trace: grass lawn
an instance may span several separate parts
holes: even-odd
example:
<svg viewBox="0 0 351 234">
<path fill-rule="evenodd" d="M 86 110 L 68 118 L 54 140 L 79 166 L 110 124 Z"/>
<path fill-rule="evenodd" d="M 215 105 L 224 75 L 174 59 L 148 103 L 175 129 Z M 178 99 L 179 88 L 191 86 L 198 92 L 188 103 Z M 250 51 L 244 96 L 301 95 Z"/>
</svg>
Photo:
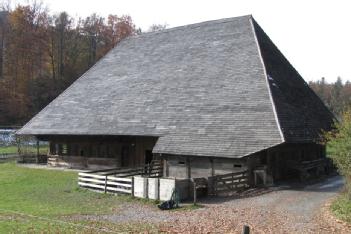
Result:
<svg viewBox="0 0 351 234">
<path fill-rule="evenodd" d="M 0 154 L 16 154 L 18 153 L 18 149 L 17 146 L 0 146 Z M 46 155 L 48 150 L 48 146 L 44 145 L 41 145 L 39 149 L 39 152 L 42 154 Z M 34 147 L 26 147 L 26 152 L 31 152 L 35 154 L 37 153 L 37 149 L 36 146 L 32 146 Z"/>
<path fill-rule="evenodd" d="M 18 149 L 17 146 L 0 146 L 0 154 L 14 154 L 18 153 Z"/>
<path fill-rule="evenodd" d="M 331 208 L 334 214 L 340 219 L 345 221 L 349 223 L 351 223 L 351 200 L 349 199 L 348 198 L 346 193 L 344 193 L 341 195 L 332 203 Z"/>
<path fill-rule="evenodd" d="M 77 172 L 73 172 L 39 169 L 34 169 L 17 166 L 14 162 L 0 164 L 0 233 L 103 233 L 105 232 L 99 230 L 103 227 L 116 232 L 137 232 L 144 230 L 155 231 L 153 226 L 144 224 L 134 225 L 122 225 L 114 223 L 105 223 L 93 221 L 72 221 L 67 217 L 76 215 L 95 214 L 106 214 L 115 212 L 119 205 L 125 202 L 142 202 L 134 200 L 129 196 L 116 196 L 97 193 L 84 190 L 77 187 Z"/>
</svg>

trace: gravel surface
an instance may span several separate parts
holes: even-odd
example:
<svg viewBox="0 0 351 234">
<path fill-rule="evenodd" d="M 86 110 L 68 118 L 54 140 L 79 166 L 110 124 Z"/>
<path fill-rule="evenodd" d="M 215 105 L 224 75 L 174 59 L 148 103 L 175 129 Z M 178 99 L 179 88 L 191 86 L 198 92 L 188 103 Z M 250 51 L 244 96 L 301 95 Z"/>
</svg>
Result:
<svg viewBox="0 0 351 234">
<path fill-rule="evenodd" d="M 208 198 L 200 200 L 201 208 L 190 210 L 161 211 L 155 206 L 137 203 L 125 203 L 117 209 L 115 214 L 99 216 L 86 216 L 85 219 L 92 219 L 107 220 L 111 222 L 126 223 L 140 222 L 151 223 L 159 225 L 160 231 L 175 233 L 241 233 L 243 225 L 250 226 L 252 233 L 351 233 L 343 228 L 338 228 L 325 221 L 325 216 L 320 216 L 323 212 L 322 207 L 339 192 L 343 185 L 343 180 L 340 176 L 335 176 L 318 183 L 306 186 L 298 185 L 283 185 L 268 189 L 254 190 L 245 194 L 245 197 L 226 197 Z"/>
</svg>

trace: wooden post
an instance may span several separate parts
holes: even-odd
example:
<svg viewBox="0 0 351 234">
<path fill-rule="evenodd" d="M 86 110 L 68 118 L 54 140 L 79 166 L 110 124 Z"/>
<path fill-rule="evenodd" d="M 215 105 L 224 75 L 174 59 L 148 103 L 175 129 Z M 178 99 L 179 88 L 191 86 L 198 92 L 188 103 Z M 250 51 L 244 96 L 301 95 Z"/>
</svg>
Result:
<svg viewBox="0 0 351 234">
<path fill-rule="evenodd" d="M 246 225 L 244 225 L 243 228 L 242 234 L 249 234 L 250 232 L 250 227 Z"/>
<path fill-rule="evenodd" d="M 217 181 L 217 177 L 215 177 L 217 176 L 213 177 L 214 191 L 215 195 L 217 195 L 217 189 L 218 185 Z"/>
<path fill-rule="evenodd" d="M 22 162 L 24 162 L 24 158 L 22 157 L 21 150 L 21 138 L 18 136 L 16 136 L 17 150 L 19 158 Z"/>
<path fill-rule="evenodd" d="M 234 181 L 234 175 L 232 173 L 232 179 L 231 177 L 232 181 L 231 180 L 232 184 L 232 189 L 233 191 L 234 187 L 236 187 Z"/>
<path fill-rule="evenodd" d="M 105 180 L 104 193 L 108 192 L 107 191 L 107 174 L 105 177 Z"/>
<path fill-rule="evenodd" d="M 134 176 L 132 176 L 131 185 L 131 196 L 134 197 Z"/>
<path fill-rule="evenodd" d="M 193 189 L 194 203 L 193 201 L 194 205 L 196 205 L 197 199 L 197 195 L 196 191 L 197 193 L 196 188 L 196 183 L 194 179 L 193 182 Z"/>
<path fill-rule="evenodd" d="M 36 162 L 38 165 L 39 161 L 39 141 L 37 138 L 37 153 Z"/>
</svg>

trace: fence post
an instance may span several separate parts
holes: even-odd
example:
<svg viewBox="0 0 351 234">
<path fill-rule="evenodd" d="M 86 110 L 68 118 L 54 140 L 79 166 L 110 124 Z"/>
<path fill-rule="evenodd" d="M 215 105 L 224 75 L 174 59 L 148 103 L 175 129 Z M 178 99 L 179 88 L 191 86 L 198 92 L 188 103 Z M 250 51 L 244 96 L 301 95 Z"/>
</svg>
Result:
<svg viewBox="0 0 351 234">
<path fill-rule="evenodd" d="M 217 190 L 218 185 L 217 182 L 217 177 L 215 177 L 217 176 L 213 177 L 214 191 L 216 197 L 218 195 Z"/>
<path fill-rule="evenodd" d="M 107 191 L 107 174 L 105 177 L 105 180 L 104 193 L 108 192 Z"/>
<path fill-rule="evenodd" d="M 196 205 L 197 199 L 197 198 L 196 183 L 194 179 L 193 182 L 193 190 L 194 202 L 193 200 L 194 205 Z"/>
<path fill-rule="evenodd" d="M 233 191 L 234 187 L 236 187 L 234 184 L 234 175 L 232 173 L 232 182 L 231 180 L 232 184 L 232 189 Z"/>
<path fill-rule="evenodd" d="M 250 227 L 246 225 L 244 225 L 243 228 L 242 234 L 249 234 L 250 232 Z"/>
<path fill-rule="evenodd" d="M 39 141 L 37 138 L 37 151 L 36 164 L 40 163 L 39 162 Z"/>
<path fill-rule="evenodd" d="M 132 176 L 131 183 L 131 196 L 134 197 L 134 176 Z"/>
</svg>

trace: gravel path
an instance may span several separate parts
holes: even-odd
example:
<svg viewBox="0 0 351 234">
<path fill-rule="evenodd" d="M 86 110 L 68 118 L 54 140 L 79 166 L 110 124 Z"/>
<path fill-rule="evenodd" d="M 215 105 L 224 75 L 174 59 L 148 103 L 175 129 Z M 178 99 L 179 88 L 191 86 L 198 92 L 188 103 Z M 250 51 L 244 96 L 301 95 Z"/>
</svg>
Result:
<svg viewBox="0 0 351 234">
<path fill-rule="evenodd" d="M 322 182 L 304 187 L 300 186 L 282 186 L 271 192 L 253 197 L 229 200 L 223 199 L 213 199 L 202 202 L 207 208 L 192 211 L 190 214 L 181 214 L 178 220 L 170 227 L 164 226 L 165 230 L 185 232 L 215 232 L 240 233 L 243 225 L 249 225 L 254 232 L 259 233 L 333 233 L 338 232 L 342 234 L 343 230 L 337 230 L 318 218 L 322 207 L 327 201 L 336 196 L 342 187 L 343 181 L 341 177 L 336 176 L 325 180 Z"/>
<path fill-rule="evenodd" d="M 126 203 L 117 209 L 116 214 L 90 217 L 85 217 L 88 219 L 99 219 L 122 223 L 144 222 L 158 224 L 161 231 L 176 233 L 241 233 L 243 225 L 250 225 L 252 233 L 348 233 L 342 229 L 338 229 L 330 225 L 321 218 L 321 210 L 324 204 L 337 195 L 343 185 L 343 180 L 340 176 L 335 176 L 316 184 L 306 186 L 296 185 L 286 185 L 267 190 L 257 191 L 261 195 L 243 198 L 207 198 L 201 201 L 202 208 L 186 211 L 182 210 L 168 211 L 161 211 L 157 208 L 149 205 L 142 205 L 138 203 Z"/>
</svg>

